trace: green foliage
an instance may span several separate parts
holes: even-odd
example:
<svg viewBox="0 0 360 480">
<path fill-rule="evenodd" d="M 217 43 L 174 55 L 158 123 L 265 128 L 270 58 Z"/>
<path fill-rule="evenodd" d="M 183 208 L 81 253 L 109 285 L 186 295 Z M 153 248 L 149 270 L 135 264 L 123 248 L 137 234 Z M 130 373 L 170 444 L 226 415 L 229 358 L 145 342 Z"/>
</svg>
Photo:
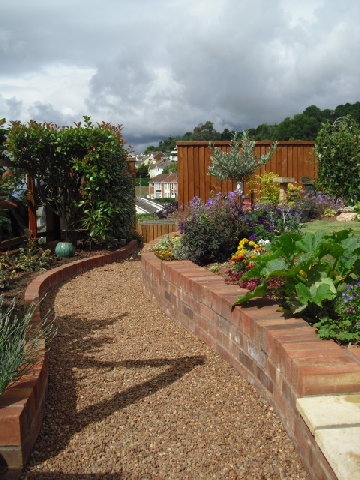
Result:
<svg viewBox="0 0 360 480">
<path fill-rule="evenodd" d="M 318 185 L 327 193 L 334 196 L 341 197 L 349 204 L 353 204 L 360 200 L 360 125 L 349 116 L 340 118 L 332 124 L 328 122 L 323 125 L 316 139 L 315 150 L 318 163 Z"/>
<path fill-rule="evenodd" d="M 137 222 L 141 220 L 153 220 L 154 218 L 154 214 L 150 213 L 144 213 L 142 214 L 136 214 L 136 220 Z"/>
<path fill-rule="evenodd" d="M 220 134 L 215 130 L 212 122 L 208 121 L 204 124 L 200 123 L 199 125 L 194 128 L 192 135 L 192 141 L 203 141 L 220 140 Z"/>
<path fill-rule="evenodd" d="M 51 252 L 49 249 L 43 249 L 39 243 L 31 237 L 30 231 L 26 231 L 28 237 L 27 242 L 25 247 L 19 249 L 11 254 L 4 251 L 0 256 L 0 290 L 7 288 L 9 285 L 11 280 L 15 277 L 18 272 L 35 272 L 41 270 L 45 270 L 50 266 Z"/>
<path fill-rule="evenodd" d="M 149 178 L 145 178 L 141 177 L 141 179 L 140 178 L 136 178 L 135 180 L 135 184 L 136 186 L 140 186 L 145 187 L 146 185 L 148 188 L 150 181 L 150 179 Z M 140 184 L 140 180 L 141 180 L 141 186 Z"/>
<path fill-rule="evenodd" d="M 333 339 L 340 343 L 358 342 L 360 339 L 360 282 L 357 283 L 346 285 L 344 289 L 338 293 L 337 297 L 334 303 L 334 315 L 332 318 L 328 317 L 323 318 L 313 326 L 318 329 L 319 336 L 324 339 Z"/>
<path fill-rule="evenodd" d="M 229 153 L 224 152 L 209 143 L 209 148 L 212 154 L 210 158 L 212 163 L 208 170 L 208 174 L 212 175 L 219 180 L 222 181 L 229 179 L 235 182 L 242 182 L 248 180 L 255 172 L 259 168 L 268 162 L 276 149 L 277 143 L 272 145 L 268 153 L 261 155 L 261 157 L 257 157 L 253 154 L 257 142 L 249 140 L 248 132 L 244 131 L 242 135 L 242 142 L 240 147 L 237 141 L 237 134 L 233 134 L 231 149 Z"/>
<path fill-rule="evenodd" d="M 136 171 L 136 177 L 139 178 L 140 176 L 143 177 L 147 177 L 149 174 L 149 166 L 144 164 L 140 164 Z"/>
<path fill-rule="evenodd" d="M 82 224 L 89 232 L 90 238 L 97 242 L 107 242 L 122 238 L 131 239 L 134 226 L 134 188 L 132 178 L 125 160 L 126 156 L 121 135 L 121 126 L 116 127 L 103 123 L 96 128 L 86 119 L 89 133 L 89 143 L 92 147 L 83 159 L 74 162 L 72 169 L 82 177 L 82 200 L 78 202 L 77 207 L 81 207 L 84 217 Z"/>
<path fill-rule="evenodd" d="M 284 233 L 300 233 L 300 213 L 290 207 L 284 206 L 279 206 L 268 204 L 259 204 L 246 213 L 247 223 L 250 229 L 253 239 L 272 240 Z"/>
<path fill-rule="evenodd" d="M 33 314 L 38 305 L 31 305 L 22 316 L 18 317 L 15 312 L 16 312 L 15 298 L 8 308 L 3 308 L 3 297 L 0 295 L 0 396 L 3 394 L 8 385 L 15 382 L 28 373 L 31 368 L 36 364 L 39 358 L 40 351 L 50 342 L 56 333 L 54 322 L 46 319 L 41 323 L 36 326 L 31 324 Z"/>
<path fill-rule="evenodd" d="M 0 128 L 0 157 L 1 159 L 4 147 L 3 145 L 4 145 L 6 139 L 7 129 L 3 128 Z M 3 119 L 0 119 L 0 127 L 6 123 L 6 119 L 5 118 L 1 118 Z"/>
<path fill-rule="evenodd" d="M 122 125 L 113 126 L 104 122 L 95 126 L 91 122 L 89 117 L 84 117 L 84 125 L 79 122 L 73 127 L 59 127 L 51 123 L 41 124 L 31 120 L 27 125 L 12 121 L 6 145 L 11 160 L 16 167 L 22 169 L 35 179 L 37 202 L 48 207 L 61 217 L 68 240 L 75 242 L 76 228 L 88 228 L 89 237 L 97 241 L 106 241 L 110 238 L 130 238 L 135 214 L 133 182 L 126 163 L 126 153 L 121 133 Z"/>
<path fill-rule="evenodd" d="M 278 174 L 264 172 L 262 175 L 255 175 L 253 180 L 250 180 L 248 184 L 250 188 L 257 196 L 259 203 L 264 204 L 277 205 L 279 202 L 279 184 L 274 183 L 273 180 L 274 178 L 278 177 Z"/>
<path fill-rule="evenodd" d="M 238 299 L 234 305 L 241 305 L 253 298 L 269 294 L 268 286 L 271 279 L 282 279 L 282 284 L 280 298 L 285 302 L 290 311 L 294 314 L 299 313 L 312 320 L 326 317 L 332 306 L 338 290 L 344 282 L 351 282 L 358 277 L 360 270 L 360 239 L 351 235 L 351 230 L 345 230 L 327 235 L 321 232 L 313 234 L 307 232 L 304 236 L 297 234 L 286 234 L 282 235 L 266 247 L 268 254 L 259 256 L 254 259 L 255 266 L 243 276 L 242 280 L 260 279 L 261 283 L 253 291 Z"/>
<path fill-rule="evenodd" d="M 177 173 L 178 171 L 178 163 L 176 161 L 172 161 L 170 165 L 169 166 L 164 168 L 162 173 L 164 174 L 173 173 Z"/>
<path fill-rule="evenodd" d="M 297 114 L 292 120 L 288 117 L 283 120 L 277 127 L 274 133 L 275 139 L 284 141 L 291 140 L 314 140 L 317 134 L 320 125 L 318 120 L 312 117 L 310 117 L 304 114 Z"/>
<path fill-rule="evenodd" d="M 151 248 L 151 251 L 154 251 L 155 255 L 162 260 L 167 261 L 178 259 L 183 259 L 183 252 L 182 237 L 178 235 L 173 235 L 171 236 L 165 236 Z"/>
</svg>

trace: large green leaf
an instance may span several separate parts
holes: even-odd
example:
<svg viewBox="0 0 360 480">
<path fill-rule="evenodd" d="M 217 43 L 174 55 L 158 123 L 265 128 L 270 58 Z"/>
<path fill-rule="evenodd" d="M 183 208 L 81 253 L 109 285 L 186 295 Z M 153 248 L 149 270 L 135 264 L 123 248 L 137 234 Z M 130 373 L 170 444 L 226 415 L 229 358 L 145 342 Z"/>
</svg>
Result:
<svg viewBox="0 0 360 480">
<path fill-rule="evenodd" d="M 331 279 L 325 277 L 321 282 L 317 282 L 310 287 L 311 299 L 312 302 L 319 306 L 321 306 L 324 300 L 331 300 L 335 298 L 336 294 L 336 289 Z"/>
</svg>

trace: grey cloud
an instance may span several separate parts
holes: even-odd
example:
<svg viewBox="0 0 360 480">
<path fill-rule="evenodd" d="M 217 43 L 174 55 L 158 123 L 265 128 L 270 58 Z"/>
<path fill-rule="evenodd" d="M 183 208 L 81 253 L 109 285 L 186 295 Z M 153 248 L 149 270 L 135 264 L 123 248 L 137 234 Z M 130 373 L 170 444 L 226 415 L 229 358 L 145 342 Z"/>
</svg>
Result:
<svg viewBox="0 0 360 480">
<path fill-rule="evenodd" d="M 41 102 L 37 102 L 29 109 L 30 119 L 31 119 L 41 123 L 45 122 L 49 123 L 53 123 L 59 126 L 73 125 L 75 121 L 81 121 L 83 118 L 78 118 L 72 115 L 65 115 L 58 111 L 50 104 L 42 104 Z"/>
<path fill-rule="evenodd" d="M 333 108 L 338 104 L 358 101 L 360 96 L 360 35 L 358 27 L 360 3 L 352 0 L 294 0 L 156 0 L 109 0 L 105 2 L 98 0 L 55 0 L 51 2 L 14 0 L 3 5 L 0 20 L 0 93 L 7 102 L 0 101 L 0 109 L 8 108 L 7 103 L 12 102 L 12 111 L 25 117 L 34 116 L 40 121 L 46 120 L 61 124 L 77 121 L 86 113 L 97 121 L 104 120 L 124 124 L 124 135 L 141 148 L 148 141 L 171 135 L 181 135 L 201 122 L 213 121 L 217 129 L 228 128 L 240 129 L 254 127 L 262 123 L 277 123 L 313 104 L 321 108 Z M 66 101 L 66 92 L 62 94 L 61 103 L 74 109 L 74 115 L 62 114 L 56 97 L 42 99 L 41 92 L 26 105 L 21 94 L 7 86 L 7 96 L 1 89 L 2 78 L 23 78 L 27 72 L 42 75 L 48 65 L 86 67 L 95 71 L 78 106 Z M 291 12 L 303 17 L 294 23 Z M 61 89 L 60 82 L 53 91 Z M 316 5 L 312 15 L 307 15 Z"/>
</svg>

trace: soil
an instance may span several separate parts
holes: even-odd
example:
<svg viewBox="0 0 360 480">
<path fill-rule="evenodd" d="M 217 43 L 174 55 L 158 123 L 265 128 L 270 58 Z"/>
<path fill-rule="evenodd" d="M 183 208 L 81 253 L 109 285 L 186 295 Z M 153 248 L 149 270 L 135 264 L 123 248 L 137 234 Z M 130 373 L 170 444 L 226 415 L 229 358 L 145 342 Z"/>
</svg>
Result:
<svg viewBox="0 0 360 480">
<path fill-rule="evenodd" d="M 15 299 L 16 309 L 20 312 L 24 307 L 24 297 L 27 287 L 33 279 L 47 271 L 65 264 L 74 262 L 74 261 L 109 252 L 106 250 L 76 250 L 74 257 L 68 258 L 63 258 L 52 255 L 49 261 L 49 268 L 40 270 L 36 272 L 17 272 L 15 278 L 10 281 L 10 284 L 7 288 L 0 290 L 0 294 L 3 298 L 3 307 L 9 306 L 13 299 Z"/>
</svg>

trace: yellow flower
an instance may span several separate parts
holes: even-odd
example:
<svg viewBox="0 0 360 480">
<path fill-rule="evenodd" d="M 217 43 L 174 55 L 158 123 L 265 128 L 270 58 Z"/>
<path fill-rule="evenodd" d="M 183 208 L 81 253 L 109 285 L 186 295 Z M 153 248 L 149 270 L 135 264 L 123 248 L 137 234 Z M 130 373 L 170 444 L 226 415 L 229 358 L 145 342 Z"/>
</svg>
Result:
<svg viewBox="0 0 360 480">
<path fill-rule="evenodd" d="M 300 270 L 299 274 L 304 278 L 308 277 L 307 276 L 306 272 L 305 272 L 302 270 Z"/>
</svg>

